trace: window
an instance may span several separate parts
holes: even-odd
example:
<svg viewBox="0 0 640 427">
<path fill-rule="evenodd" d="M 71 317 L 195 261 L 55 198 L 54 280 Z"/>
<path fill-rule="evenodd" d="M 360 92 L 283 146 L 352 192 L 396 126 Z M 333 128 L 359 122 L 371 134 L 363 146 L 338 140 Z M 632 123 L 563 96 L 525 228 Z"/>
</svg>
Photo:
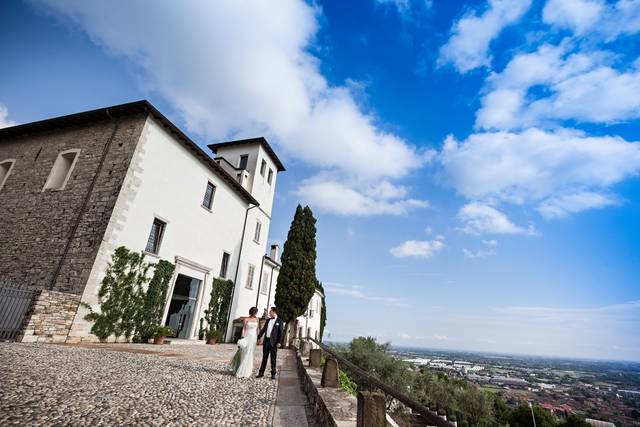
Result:
<svg viewBox="0 0 640 427">
<path fill-rule="evenodd" d="M 253 283 L 255 272 L 255 266 L 251 264 L 248 265 L 247 281 L 245 287 L 252 290 L 253 288 Z"/>
<path fill-rule="evenodd" d="M 222 259 L 219 276 L 222 278 L 227 278 L 228 266 L 230 258 L 230 254 L 225 252 L 223 252 Z"/>
<path fill-rule="evenodd" d="M 312 336 L 311 332 L 311 328 L 309 327 L 307 330 L 307 338 L 310 338 Z"/>
<path fill-rule="evenodd" d="M 208 182 L 207 185 L 202 204 L 202 206 L 206 208 L 207 209 L 211 209 L 215 192 L 215 187 L 212 183 Z"/>
<path fill-rule="evenodd" d="M 43 190 L 63 190 L 65 187 L 70 177 L 78 157 L 80 150 L 68 150 L 59 154 L 55 162 L 44 187 Z"/>
<path fill-rule="evenodd" d="M 319 332 L 317 331 L 315 331 L 315 340 L 318 341 L 319 339 Z"/>
<path fill-rule="evenodd" d="M 241 155 L 240 158 L 239 165 L 239 169 L 243 169 L 243 170 L 247 168 L 248 160 L 248 155 Z"/>
<path fill-rule="evenodd" d="M 260 170 L 260 175 L 264 177 L 265 176 L 265 172 L 266 170 L 267 164 L 265 160 L 262 160 Z"/>
<path fill-rule="evenodd" d="M 10 174 L 15 163 L 15 159 L 8 159 L 10 160 L 5 160 L 1 162 L 0 163 L 0 190 L 2 189 L 9 175 Z"/>
<path fill-rule="evenodd" d="M 261 226 L 261 222 L 259 221 L 256 222 L 256 227 L 254 236 L 254 240 L 257 244 L 258 243 L 260 242 Z"/>
<path fill-rule="evenodd" d="M 158 254 L 166 226 L 166 223 L 162 221 L 157 218 L 155 218 L 153 222 L 151 230 L 146 247 L 145 251 L 154 254 Z"/>
<path fill-rule="evenodd" d="M 264 295 L 268 294 L 267 293 L 269 275 L 268 272 L 264 272 L 263 274 L 261 287 L 260 289 L 260 293 Z"/>
<path fill-rule="evenodd" d="M 269 185 L 272 183 L 273 173 L 273 171 L 270 167 L 268 173 L 267 181 Z"/>
</svg>

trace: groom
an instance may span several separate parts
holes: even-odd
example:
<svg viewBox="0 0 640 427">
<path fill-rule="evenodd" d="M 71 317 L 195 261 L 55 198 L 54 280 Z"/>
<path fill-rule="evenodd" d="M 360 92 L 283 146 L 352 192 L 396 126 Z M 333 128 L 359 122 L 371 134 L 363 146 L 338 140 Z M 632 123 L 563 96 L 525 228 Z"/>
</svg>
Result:
<svg viewBox="0 0 640 427">
<path fill-rule="evenodd" d="M 276 307 L 271 307 L 269 314 L 269 318 L 260 332 L 257 338 L 259 340 L 264 334 L 266 337 L 263 346 L 263 356 L 259 372 L 256 378 L 263 378 L 265 369 L 266 369 L 267 360 L 270 356 L 271 362 L 271 379 L 275 379 L 276 373 L 276 367 L 277 349 L 282 340 L 283 336 L 284 324 L 282 319 L 278 318 L 278 312 Z"/>
</svg>

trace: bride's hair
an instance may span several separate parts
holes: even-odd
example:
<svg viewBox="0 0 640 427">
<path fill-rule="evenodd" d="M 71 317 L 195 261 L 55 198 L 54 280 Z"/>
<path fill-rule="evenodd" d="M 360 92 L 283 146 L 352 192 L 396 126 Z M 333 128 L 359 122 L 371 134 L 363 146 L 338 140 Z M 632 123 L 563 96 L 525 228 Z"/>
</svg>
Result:
<svg viewBox="0 0 640 427">
<path fill-rule="evenodd" d="M 256 307 L 251 307 L 249 311 L 249 315 L 251 316 L 255 316 L 258 311 L 258 308 Z"/>
</svg>

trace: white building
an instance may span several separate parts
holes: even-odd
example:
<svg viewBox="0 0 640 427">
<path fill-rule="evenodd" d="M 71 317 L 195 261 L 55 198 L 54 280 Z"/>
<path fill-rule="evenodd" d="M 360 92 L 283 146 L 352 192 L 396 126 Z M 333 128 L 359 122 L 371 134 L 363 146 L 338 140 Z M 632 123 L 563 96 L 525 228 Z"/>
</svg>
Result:
<svg viewBox="0 0 640 427">
<path fill-rule="evenodd" d="M 312 338 L 320 342 L 321 312 L 324 296 L 320 289 L 316 289 L 309 303 L 305 314 L 297 318 L 295 327 L 297 332 L 296 334 L 297 338 Z M 312 344 L 314 348 L 318 345 Z"/>
<path fill-rule="evenodd" d="M 145 101 L 143 107 L 148 114 L 138 140 L 81 298 L 99 311 L 98 291 L 114 249 L 120 246 L 145 252 L 148 261 L 164 259 L 174 263 L 176 267 L 168 292 L 163 323 L 172 327 L 180 339 L 197 339 L 201 320 L 208 305 L 213 277 L 232 279 L 235 285 L 226 337 L 228 341 L 233 339 L 233 319 L 248 315 L 249 307 L 258 306 L 260 314 L 273 304 L 279 266 L 278 246 L 273 245 L 266 256 L 273 201 L 278 173 L 286 169 L 263 137 L 208 145 L 215 156 L 208 155 L 152 106 Z M 86 309 L 80 306 L 66 341 L 77 341 L 90 338 L 91 323 L 85 320 Z M 309 319 L 314 325 L 318 317 L 314 317 Z"/>
</svg>

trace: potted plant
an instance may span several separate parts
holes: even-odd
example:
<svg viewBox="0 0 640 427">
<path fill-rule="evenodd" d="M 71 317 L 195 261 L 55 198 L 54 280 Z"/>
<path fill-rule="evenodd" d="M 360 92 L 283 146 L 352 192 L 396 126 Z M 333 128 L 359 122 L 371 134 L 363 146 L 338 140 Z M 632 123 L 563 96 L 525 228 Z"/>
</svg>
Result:
<svg viewBox="0 0 640 427">
<path fill-rule="evenodd" d="M 165 337 L 169 336 L 173 334 L 173 332 L 169 327 L 160 325 L 157 325 L 154 329 L 154 344 L 158 344 L 159 345 L 164 344 Z"/>
<path fill-rule="evenodd" d="M 208 330 L 206 334 L 207 344 L 215 344 L 221 341 L 223 336 L 223 332 L 217 329 L 211 329 L 213 330 Z"/>
</svg>

